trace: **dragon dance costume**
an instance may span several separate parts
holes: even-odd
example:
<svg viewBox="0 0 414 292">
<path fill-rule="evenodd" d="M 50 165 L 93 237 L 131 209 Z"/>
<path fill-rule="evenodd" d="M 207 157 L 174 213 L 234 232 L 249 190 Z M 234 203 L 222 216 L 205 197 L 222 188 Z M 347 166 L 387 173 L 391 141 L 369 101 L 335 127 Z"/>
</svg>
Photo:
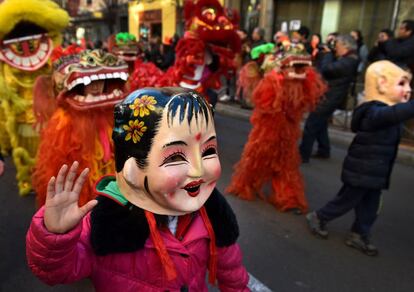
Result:
<svg viewBox="0 0 414 292">
<path fill-rule="evenodd" d="M 42 131 L 36 164 L 33 174 L 33 186 L 37 194 L 38 205 L 42 206 L 45 200 L 47 184 L 51 176 L 55 175 L 64 163 L 69 164 L 76 160 L 82 168 L 90 168 L 88 180 L 80 195 L 81 206 L 95 196 L 93 191 L 95 182 L 103 175 L 114 172 L 113 149 L 111 135 L 113 124 L 113 111 L 114 105 L 123 99 L 125 84 L 128 78 L 128 65 L 114 55 L 100 50 L 85 51 L 79 53 L 76 49 L 70 47 L 65 50 L 59 49 L 54 51 L 52 80 L 40 80 L 37 84 L 41 89 L 35 91 L 41 93 L 35 96 L 35 109 L 37 116 L 47 120 L 47 125 Z M 51 115 L 48 111 L 53 100 L 56 104 L 57 108 Z M 44 92 L 49 92 L 53 95 L 48 97 Z M 144 105 L 136 104 L 137 109 Z M 48 89 L 48 85 L 54 87 Z"/>
<path fill-rule="evenodd" d="M 48 59 L 54 47 L 61 42 L 61 32 L 67 25 L 69 21 L 69 15 L 54 2 L 50 0 L 6 0 L 0 3 L 0 100 L 1 104 L 0 111 L 0 143 L 3 150 L 12 150 L 13 160 L 16 166 L 18 186 L 20 195 L 26 195 L 32 190 L 30 180 L 32 168 L 35 162 L 35 156 L 39 140 L 38 131 L 35 127 L 35 118 L 32 112 L 32 106 L 33 100 L 32 91 L 36 77 L 42 74 L 49 74 L 51 69 Z"/>
<path fill-rule="evenodd" d="M 175 51 L 176 53 L 176 59 L 174 65 L 168 69 L 165 73 L 158 69 L 152 63 L 148 68 L 140 62 L 131 78 L 131 88 L 132 90 L 148 86 L 179 86 L 205 93 L 208 88 L 217 89 L 221 87 L 220 76 L 224 75 L 228 75 L 230 71 L 235 70 L 234 58 L 236 53 L 240 50 L 241 42 L 237 33 L 238 15 L 233 11 L 226 11 L 217 0 L 200 0 L 195 2 L 186 0 L 184 7 L 184 14 L 186 26 L 186 31 L 184 37 L 178 41 Z M 150 74 L 146 73 L 147 70 Z"/>
<path fill-rule="evenodd" d="M 115 35 L 111 35 L 108 39 L 108 48 L 109 52 L 115 55 L 120 59 L 127 62 L 129 69 L 129 73 L 132 73 L 134 70 L 134 64 L 138 58 L 139 50 L 138 43 L 134 35 L 127 32 L 120 32 Z"/>
<path fill-rule="evenodd" d="M 252 200 L 258 196 L 263 199 L 267 199 L 262 189 L 265 184 L 271 181 L 273 191 L 268 198 L 269 202 L 275 205 L 279 210 L 284 211 L 292 209 L 298 209 L 303 212 L 308 208 L 304 193 L 304 183 L 299 169 L 301 161 L 297 146 L 297 142 L 301 135 L 300 124 L 304 113 L 311 111 L 316 105 L 326 89 L 325 85 L 320 76 L 311 65 L 310 56 L 305 54 L 302 45 L 295 46 L 290 44 L 274 55 L 270 54 L 266 58 L 262 66 L 272 69 L 266 73 L 253 93 L 254 110 L 250 120 L 252 124 L 252 128 L 242 154 L 241 159 L 236 165 L 233 177 L 226 191 L 247 200 Z"/>
</svg>

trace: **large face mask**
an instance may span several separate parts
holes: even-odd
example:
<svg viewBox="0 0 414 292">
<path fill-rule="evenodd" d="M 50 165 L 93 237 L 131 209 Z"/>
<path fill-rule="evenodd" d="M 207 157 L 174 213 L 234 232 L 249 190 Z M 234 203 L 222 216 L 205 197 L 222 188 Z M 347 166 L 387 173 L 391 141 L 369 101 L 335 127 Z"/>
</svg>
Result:
<svg viewBox="0 0 414 292">
<path fill-rule="evenodd" d="M 131 94 L 123 103 L 125 110 L 123 116 L 127 118 L 121 128 L 117 126 L 120 120 L 115 120 L 114 138 L 116 146 L 119 137 L 123 137 L 123 144 L 129 143 L 130 147 L 135 147 L 130 154 L 124 157 L 123 168 L 117 170 L 117 181 L 123 195 L 134 205 L 157 214 L 172 215 L 180 215 L 192 212 L 201 208 L 212 192 L 221 173 L 221 168 L 217 151 L 217 142 L 215 130 L 210 110 L 204 99 L 195 93 L 177 88 L 170 88 L 161 90 L 151 89 L 139 90 Z M 117 161 L 117 168 L 121 162 Z M 119 148 L 117 148 L 117 159 Z"/>
<path fill-rule="evenodd" d="M 387 79 L 386 91 L 385 95 L 389 100 L 389 104 L 394 104 L 406 102 L 410 99 L 411 93 L 411 89 L 410 84 L 411 78 L 407 72 L 400 72 L 400 74 L 396 74 L 396 76 L 392 76 L 388 81 Z"/>
<path fill-rule="evenodd" d="M 411 92 L 410 82 L 412 77 L 410 73 L 402 69 L 390 61 L 383 60 L 372 63 L 367 69 L 365 77 L 365 101 L 378 100 L 390 105 L 392 105 L 403 102 L 407 102 L 410 98 Z"/>
</svg>

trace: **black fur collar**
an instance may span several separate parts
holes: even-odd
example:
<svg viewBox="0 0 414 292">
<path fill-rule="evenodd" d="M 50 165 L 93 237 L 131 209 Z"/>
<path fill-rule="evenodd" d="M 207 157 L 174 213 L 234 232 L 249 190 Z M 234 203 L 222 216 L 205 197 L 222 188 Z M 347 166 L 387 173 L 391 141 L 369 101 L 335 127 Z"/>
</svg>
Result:
<svg viewBox="0 0 414 292">
<path fill-rule="evenodd" d="M 149 227 L 143 210 L 133 205 L 129 204 L 122 206 L 111 199 L 104 196 L 98 196 L 98 204 L 93 210 L 91 214 L 91 243 L 94 250 L 97 255 L 105 255 L 118 252 L 131 252 L 142 249 L 149 235 Z M 236 242 L 239 234 L 239 230 L 235 215 L 230 206 L 221 193 L 215 189 L 205 204 L 206 210 L 215 233 L 217 247 L 223 247 L 228 246 Z M 157 222 L 165 221 L 165 216 L 156 216 Z"/>
</svg>

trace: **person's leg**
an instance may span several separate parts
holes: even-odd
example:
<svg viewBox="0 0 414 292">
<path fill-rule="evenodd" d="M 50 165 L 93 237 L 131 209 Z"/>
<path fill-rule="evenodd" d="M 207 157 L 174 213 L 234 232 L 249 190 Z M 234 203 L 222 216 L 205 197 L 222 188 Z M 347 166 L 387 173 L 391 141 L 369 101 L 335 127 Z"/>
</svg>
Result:
<svg viewBox="0 0 414 292">
<path fill-rule="evenodd" d="M 277 171 L 277 175 L 273 175 L 272 179 L 272 183 L 273 193 L 269 197 L 268 201 L 281 211 L 292 211 L 296 214 L 302 214 L 307 211 L 308 206 L 304 191 L 304 185 L 302 176 L 301 176 L 299 168 L 296 169 L 288 169 L 278 172 Z"/>
<path fill-rule="evenodd" d="M 331 201 L 315 212 L 320 220 L 325 223 L 337 218 L 345 214 L 358 205 L 362 199 L 365 193 L 363 188 L 359 188 L 344 184 L 341 188 L 337 195 Z"/>
<path fill-rule="evenodd" d="M 326 238 L 328 237 L 328 232 L 326 229 L 326 223 L 334 219 L 343 215 L 356 206 L 362 198 L 359 189 L 344 184 L 339 191 L 335 198 L 329 202 L 319 210 L 309 213 L 306 216 L 307 223 L 309 227 L 313 234 L 319 237 Z"/>
<path fill-rule="evenodd" d="M 230 96 L 230 100 L 233 101 L 235 100 L 236 90 L 236 77 L 235 73 L 232 73 L 229 78 L 228 81 L 227 94 Z"/>
<path fill-rule="evenodd" d="M 206 94 L 209 102 L 212 106 L 214 108 L 216 104 L 218 99 L 218 95 L 215 90 L 209 88 L 206 90 Z"/>
<path fill-rule="evenodd" d="M 301 156 L 303 162 L 308 162 L 312 153 L 313 146 L 318 132 L 319 132 L 321 123 L 321 119 L 319 115 L 311 112 L 306 120 L 303 132 L 301 144 L 300 144 L 299 148 Z"/>
<path fill-rule="evenodd" d="M 352 231 L 346 239 L 345 242 L 346 245 L 357 249 L 361 251 L 365 254 L 370 256 L 374 256 L 378 255 L 378 250 L 370 241 L 370 232 L 373 225 L 377 217 L 379 210 L 381 199 L 381 190 L 369 189 L 365 189 L 365 194 L 358 205 L 355 208 L 355 213 L 356 217 L 351 229 Z"/>
<path fill-rule="evenodd" d="M 355 209 L 355 213 L 356 217 L 351 229 L 353 233 L 354 232 L 358 234 L 363 238 L 368 239 L 370 235 L 370 231 L 378 215 L 381 199 L 381 190 L 367 189 L 365 195 Z"/>
<path fill-rule="evenodd" d="M 324 158 L 326 158 L 330 157 L 330 142 L 329 138 L 328 131 L 329 116 L 323 116 L 322 118 L 321 116 L 320 128 L 319 132 L 318 132 L 316 137 L 318 144 L 317 156 Z"/>
</svg>

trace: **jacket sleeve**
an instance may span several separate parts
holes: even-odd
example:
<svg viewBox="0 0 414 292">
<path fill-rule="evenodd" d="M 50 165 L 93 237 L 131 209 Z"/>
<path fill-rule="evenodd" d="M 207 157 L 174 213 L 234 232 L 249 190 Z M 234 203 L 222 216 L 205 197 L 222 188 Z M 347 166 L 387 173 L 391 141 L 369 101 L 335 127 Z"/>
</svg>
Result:
<svg viewBox="0 0 414 292">
<path fill-rule="evenodd" d="M 249 277 L 247 272 L 245 268 L 242 263 L 242 254 L 239 245 L 236 243 L 226 247 L 222 247 L 217 249 L 217 256 L 218 260 L 217 267 L 217 276 L 218 284 L 220 291 L 227 292 L 232 292 L 251 291 L 247 286 L 249 281 Z"/>
<path fill-rule="evenodd" d="M 394 61 L 402 61 L 408 58 L 412 58 L 414 50 L 414 37 L 411 37 L 411 38 L 402 43 L 399 43 L 396 39 L 390 40 L 380 43 L 379 44 L 380 49 L 383 51 L 387 58 L 388 58 Z"/>
<path fill-rule="evenodd" d="M 93 254 L 89 245 L 82 242 L 82 238 L 88 238 L 83 230 L 87 229 L 86 226 L 88 219 L 84 218 L 82 223 L 66 234 L 58 234 L 50 233 L 44 225 L 44 206 L 34 215 L 28 232 L 26 236 L 26 254 L 29 266 L 33 273 L 42 281 L 50 285 L 69 283 L 88 277 L 91 273 L 92 267 L 92 260 Z"/>
<path fill-rule="evenodd" d="M 382 128 L 396 125 L 401 123 L 411 118 L 414 118 L 414 100 L 404 103 L 400 103 L 392 106 L 388 106 L 376 107 L 371 111 L 368 117 L 367 125 L 366 126 L 372 129 L 378 129 Z"/>
<path fill-rule="evenodd" d="M 356 65 L 353 69 L 352 62 L 348 59 L 352 57 L 343 57 L 335 60 L 332 53 L 325 53 L 322 59 L 321 64 L 321 72 L 324 78 L 328 79 L 332 79 L 341 78 L 351 74 L 356 73 Z M 355 63 L 356 64 L 359 62 L 355 61 Z"/>
</svg>

